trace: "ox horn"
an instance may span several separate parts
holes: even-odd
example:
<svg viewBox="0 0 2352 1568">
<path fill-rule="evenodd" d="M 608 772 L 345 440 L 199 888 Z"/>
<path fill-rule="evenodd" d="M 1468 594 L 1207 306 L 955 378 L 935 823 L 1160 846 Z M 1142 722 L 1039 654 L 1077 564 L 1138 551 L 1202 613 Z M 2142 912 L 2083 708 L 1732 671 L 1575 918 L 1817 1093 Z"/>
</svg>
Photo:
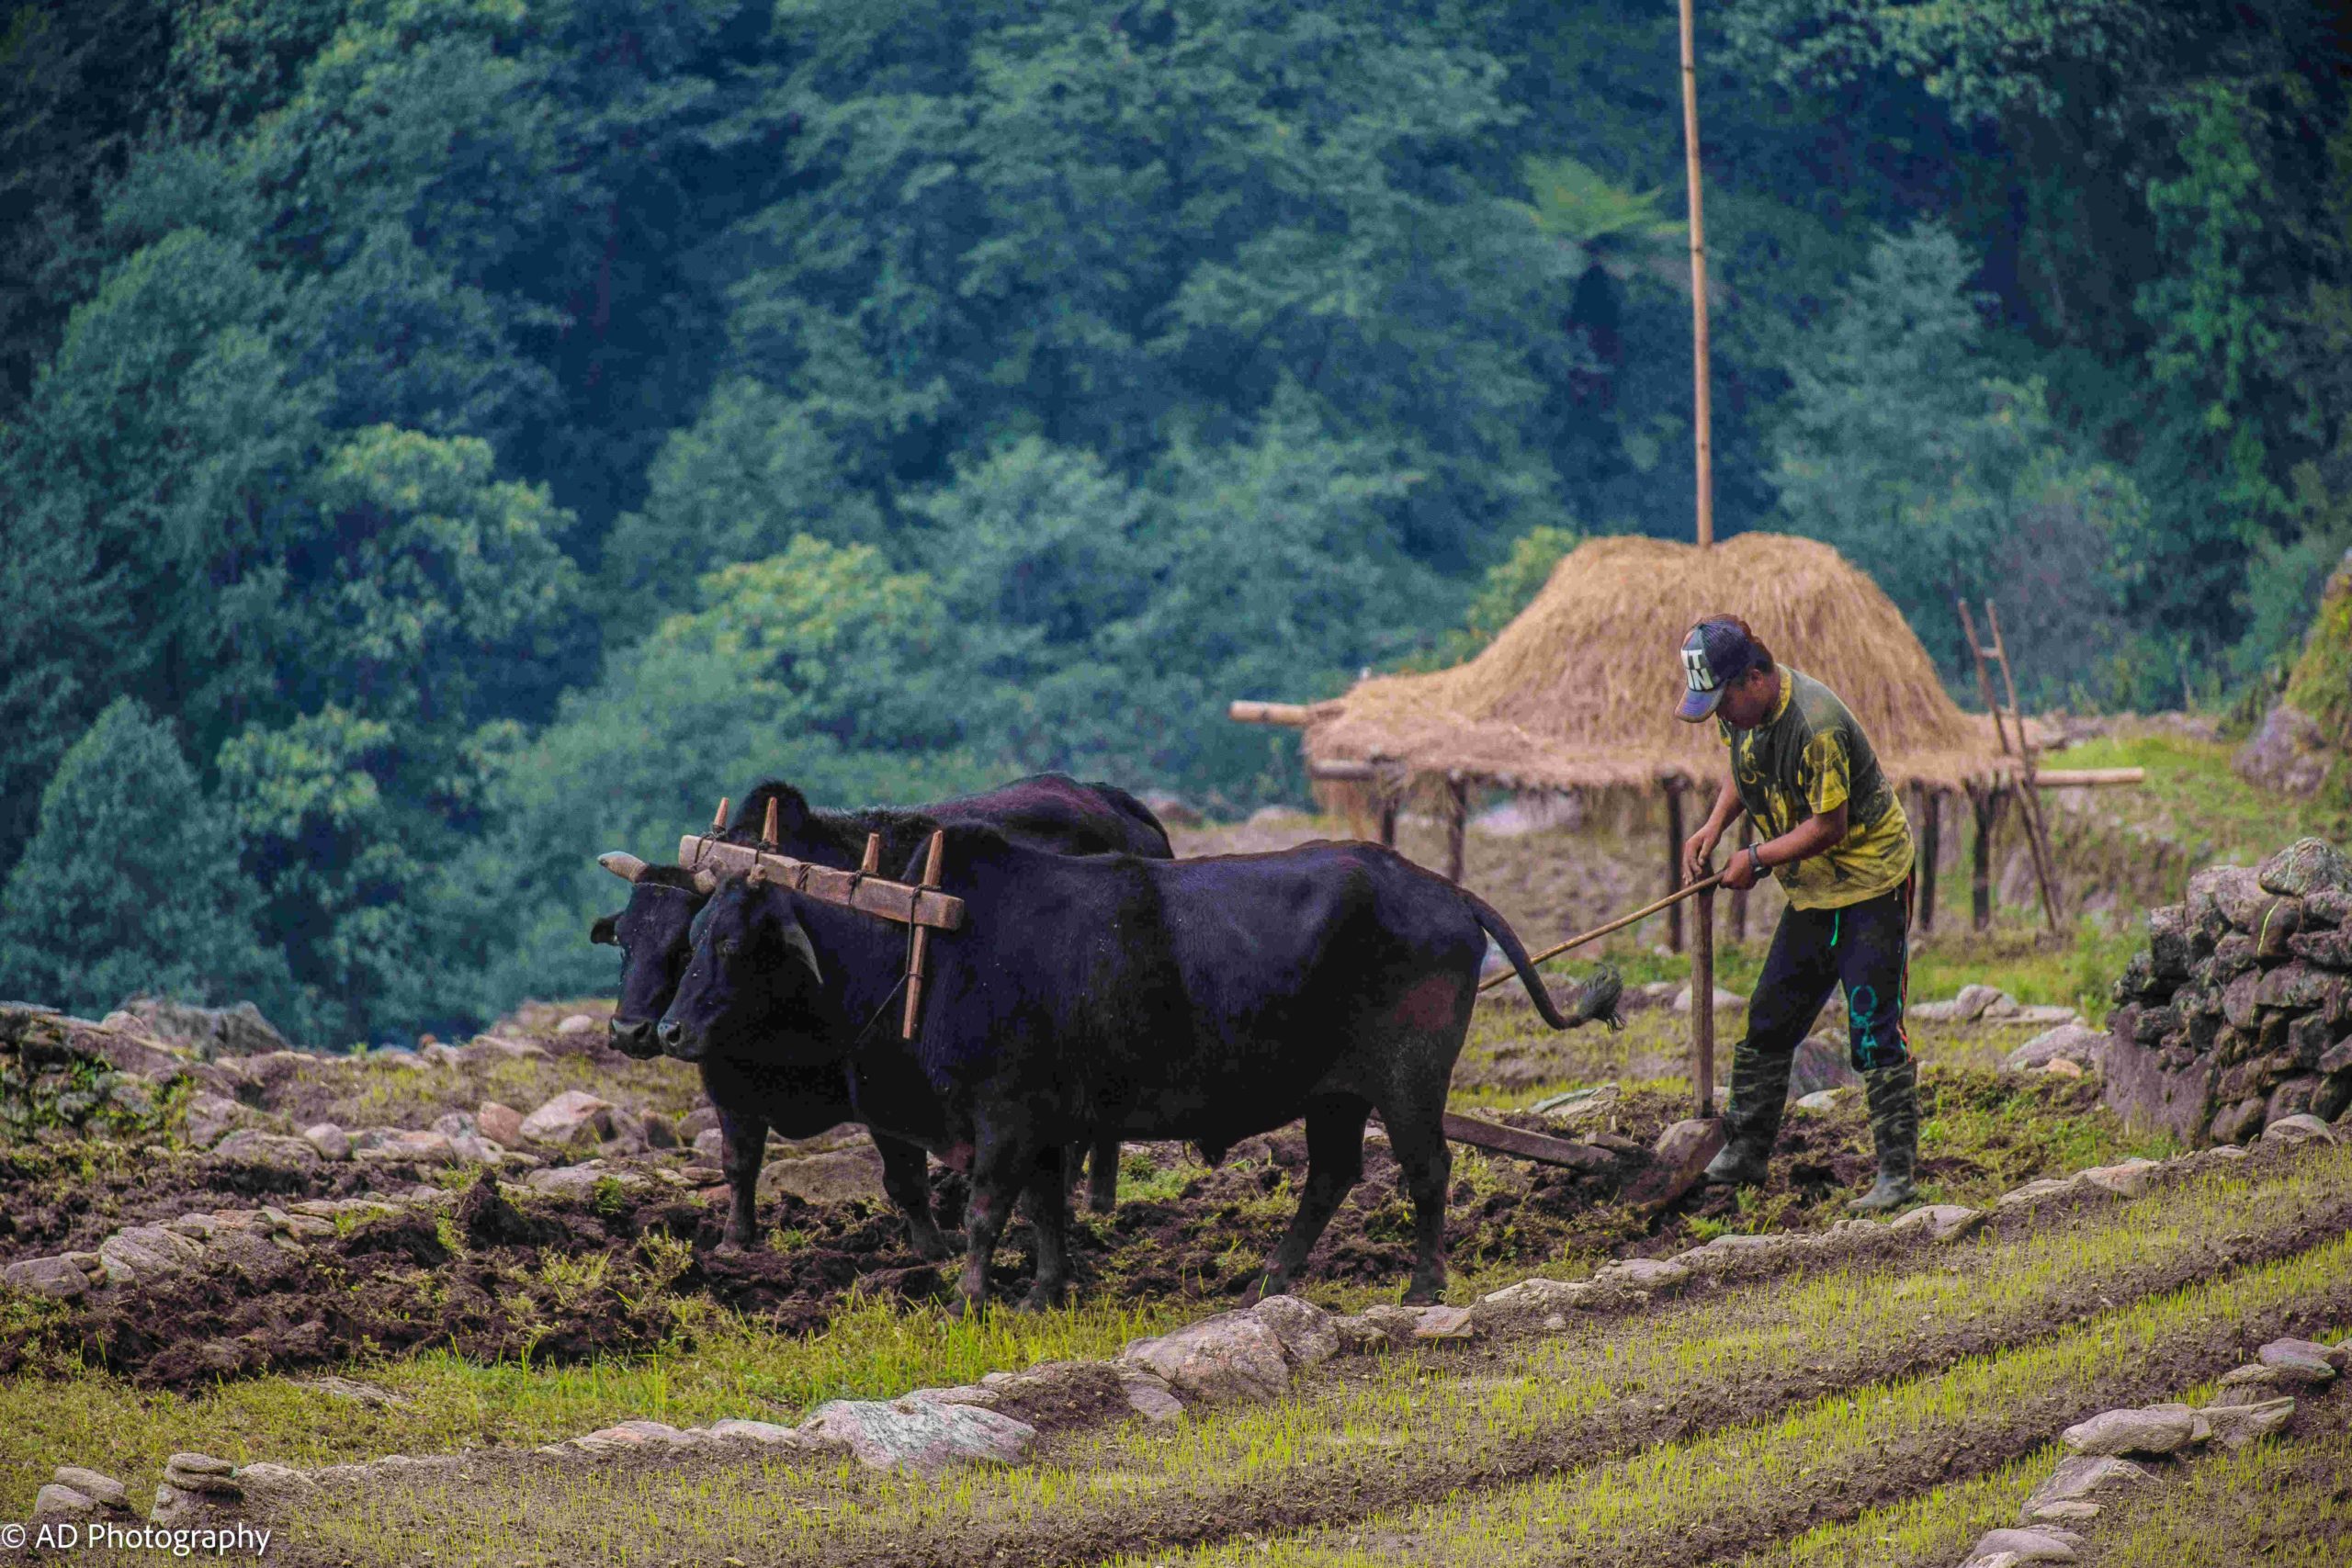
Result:
<svg viewBox="0 0 2352 1568">
<path fill-rule="evenodd" d="M 722 796 L 718 803 L 712 825 L 711 832 L 718 833 L 726 829 L 729 801 L 729 797 Z"/>
<path fill-rule="evenodd" d="M 786 943 L 808 967 L 819 983 L 822 984 L 822 974 L 811 942 L 805 931 L 796 922 L 787 928 L 784 937 Z"/>
<path fill-rule="evenodd" d="M 772 846 L 778 843 L 779 823 L 779 803 L 777 798 L 772 795 L 767 802 L 762 834 L 763 842 Z"/>
<path fill-rule="evenodd" d="M 648 868 L 646 862 L 624 852 L 613 851 L 597 857 L 600 866 L 626 881 L 634 884 Z"/>
</svg>

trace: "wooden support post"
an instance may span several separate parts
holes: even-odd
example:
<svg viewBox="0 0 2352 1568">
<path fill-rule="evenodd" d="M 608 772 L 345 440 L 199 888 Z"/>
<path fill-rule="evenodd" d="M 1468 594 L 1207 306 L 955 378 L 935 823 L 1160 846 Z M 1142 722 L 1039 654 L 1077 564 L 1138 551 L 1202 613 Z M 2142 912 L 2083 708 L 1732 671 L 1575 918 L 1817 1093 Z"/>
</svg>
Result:
<svg viewBox="0 0 2352 1568">
<path fill-rule="evenodd" d="M 1455 776 L 1449 779 L 1446 827 L 1447 834 L 1447 875 L 1449 880 L 1458 885 L 1464 880 L 1468 785 L 1461 777 Z"/>
<path fill-rule="evenodd" d="M 1715 1116 L 1713 1099 L 1714 1050 L 1713 891 L 1710 889 L 1692 899 L 1693 923 L 1691 996 L 1692 1061 L 1697 1107 L 1692 1115 L 1702 1120 Z"/>
<path fill-rule="evenodd" d="M 1678 777 L 1670 777 L 1664 781 L 1667 829 L 1667 861 L 1666 891 L 1671 893 L 1682 887 L 1681 852 L 1684 840 L 1683 781 Z M 1679 953 L 1684 951 L 1684 931 L 1681 905 L 1678 903 L 1668 910 L 1668 945 L 1671 953 Z"/>
<path fill-rule="evenodd" d="M 1967 788 L 1973 810 L 1974 828 L 1971 885 L 1973 927 L 1979 931 L 1989 930 L 1992 919 L 1992 860 L 2001 812 L 2007 799 L 2004 792 L 1996 784 L 1972 784 Z"/>
<path fill-rule="evenodd" d="M 1378 841 L 1385 847 L 1395 849 L 1398 802 L 1397 796 L 1385 788 L 1380 788 L 1377 797 Z"/>
<path fill-rule="evenodd" d="M 1917 839 L 1917 925 L 1922 932 L 1932 931 L 1935 912 L 1944 792 L 1929 785 L 1920 790 L 1921 807 Z"/>
<path fill-rule="evenodd" d="M 1731 933 L 1734 940 L 1744 942 L 1747 936 L 1748 894 L 1747 889 L 1734 889 L 1729 896 L 1729 911 Z M 1740 820 L 1736 849 L 1744 851 L 1754 842 L 1754 823 L 1743 812 Z"/>
</svg>

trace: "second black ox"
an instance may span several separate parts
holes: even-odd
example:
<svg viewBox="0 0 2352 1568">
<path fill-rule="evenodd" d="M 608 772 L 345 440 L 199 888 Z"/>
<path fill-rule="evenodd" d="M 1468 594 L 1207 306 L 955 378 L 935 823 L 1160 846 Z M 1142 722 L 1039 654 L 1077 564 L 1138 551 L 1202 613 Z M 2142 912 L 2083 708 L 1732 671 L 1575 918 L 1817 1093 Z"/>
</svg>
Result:
<svg viewBox="0 0 2352 1568">
<path fill-rule="evenodd" d="M 903 983 L 904 932 L 865 915 L 803 897 L 754 874 L 723 883 L 696 921 L 693 957 L 660 1030 L 665 1049 L 690 1059 L 748 1039 L 807 1064 L 845 1059 L 860 1119 L 930 1148 L 971 1176 L 962 1302 L 982 1300 L 992 1252 L 1016 1200 L 1026 1194 L 1039 1266 L 1028 1305 L 1058 1302 L 1069 1279 L 1057 1147 L 1100 1128 L 1128 1139 L 1189 1139 L 1215 1162 L 1238 1140 L 1305 1117 L 1309 1165 L 1298 1210 L 1270 1260 L 1261 1289 L 1287 1290 L 1360 1172 L 1367 1116 L 1380 1113 L 1415 1213 L 1416 1259 L 1406 1299 L 1431 1301 L 1444 1284 L 1443 1210 L 1451 1161 L 1442 1125 L 1452 1070 L 1465 1036 L 1489 934 L 1508 956 L 1552 1028 L 1613 1017 L 1618 977 L 1601 970 L 1566 1015 L 1553 1002 L 1504 919 L 1477 897 L 1374 843 L 1325 841 L 1275 853 L 1159 863 L 1123 855 L 1061 857 L 1012 843 L 987 828 L 956 827 L 946 830 L 943 886 L 966 902 L 961 928 L 934 935 L 918 1038 L 867 1025 Z"/>
</svg>

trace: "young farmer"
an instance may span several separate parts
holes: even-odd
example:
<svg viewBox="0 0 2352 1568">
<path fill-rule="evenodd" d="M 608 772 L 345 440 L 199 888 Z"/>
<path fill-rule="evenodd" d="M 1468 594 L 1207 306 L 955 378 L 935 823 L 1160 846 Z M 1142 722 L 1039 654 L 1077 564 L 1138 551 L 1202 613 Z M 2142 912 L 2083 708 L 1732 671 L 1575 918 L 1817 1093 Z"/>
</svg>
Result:
<svg viewBox="0 0 2352 1568">
<path fill-rule="evenodd" d="M 1747 1032 L 1735 1049 L 1725 1146 L 1704 1174 L 1712 1184 L 1762 1182 L 1782 1115 L 1794 1052 L 1833 990 L 1842 983 L 1848 1008 L 1852 1064 L 1864 1078 L 1878 1161 L 1877 1182 L 1853 1207 L 1867 1213 L 1894 1209 L 1912 1200 L 1917 1129 L 1915 1067 L 1903 1027 L 1914 852 L 1907 821 L 1853 715 L 1832 691 L 1802 672 L 1779 665 L 1740 618 L 1720 615 L 1691 629 L 1681 649 L 1687 688 L 1677 716 L 1693 724 L 1713 716 L 1729 750 L 1730 773 L 1707 819 L 1682 848 L 1686 880 L 1703 875 L 1724 830 L 1742 809 L 1754 823 L 1759 841 L 1733 854 L 1723 881 L 1729 889 L 1749 888 L 1768 868 L 1778 877 L 1789 901 L 1749 1005 Z"/>
</svg>

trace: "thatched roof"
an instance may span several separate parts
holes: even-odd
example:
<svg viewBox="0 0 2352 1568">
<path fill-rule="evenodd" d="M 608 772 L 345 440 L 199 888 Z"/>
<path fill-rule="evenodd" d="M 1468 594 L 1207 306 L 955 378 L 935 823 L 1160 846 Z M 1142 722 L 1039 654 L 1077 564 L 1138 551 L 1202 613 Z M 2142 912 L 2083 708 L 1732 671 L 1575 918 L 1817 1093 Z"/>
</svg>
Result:
<svg viewBox="0 0 2352 1568">
<path fill-rule="evenodd" d="M 1304 741 L 1310 761 L 1382 763 L 1408 777 L 1452 774 L 1530 789 L 1651 784 L 1672 775 L 1710 789 L 1721 780 L 1725 754 L 1714 724 L 1684 725 L 1672 714 L 1684 684 L 1678 649 L 1690 625 L 1713 613 L 1743 615 L 1780 660 L 1827 683 L 1854 711 L 1894 783 L 1953 786 L 2009 773 L 1988 718 L 1958 709 L 1901 614 L 1871 580 L 1826 545 L 1790 536 L 1749 532 L 1708 548 L 1634 536 L 1589 540 L 1560 561 L 1540 595 L 1473 660 L 1441 672 L 1370 678 L 1319 711 Z"/>
</svg>

